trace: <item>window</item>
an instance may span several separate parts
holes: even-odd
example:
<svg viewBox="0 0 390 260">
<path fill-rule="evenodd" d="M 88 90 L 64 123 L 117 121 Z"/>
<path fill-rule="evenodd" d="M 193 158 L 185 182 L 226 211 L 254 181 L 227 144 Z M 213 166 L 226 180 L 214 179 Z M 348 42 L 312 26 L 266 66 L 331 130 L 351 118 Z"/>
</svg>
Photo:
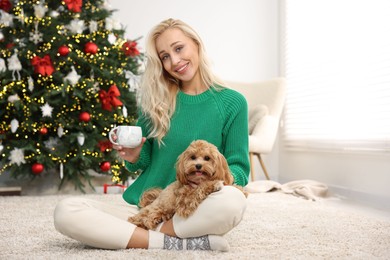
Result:
<svg viewBox="0 0 390 260">
<path fill-rule="evenodd" d="M 288 87 L 283 124 L 283 135 L 286 145 L 291 148 L 307 149 L 390 152 L 390 1 L 386 0 L 283 0 L 282 55 L 283 72 L 287 80 Z"/>
</svg>

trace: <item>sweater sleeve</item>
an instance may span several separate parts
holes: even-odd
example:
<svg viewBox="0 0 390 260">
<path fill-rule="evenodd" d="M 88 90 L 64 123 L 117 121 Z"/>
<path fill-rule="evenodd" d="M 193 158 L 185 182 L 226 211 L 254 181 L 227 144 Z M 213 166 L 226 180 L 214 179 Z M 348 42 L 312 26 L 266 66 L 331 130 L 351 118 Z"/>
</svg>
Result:
<svg viewBox="0 0 390 260">
<path fill-rule="evenodd" d="M 224 102 L 225 118 L 225 123 L 223 131 L 224 149 L 223 153 L 228 163 L 236 185 L 245 186 L 248 182 L 248 178 L 250 170 L 249 157 L 249 149 L 248 145 L 249 141 L 248 126 L 248 108 L 246 99 L 239 93 L 232 90 L 228 91 L 227 92 Z"/>
<path fill-rule="evenodd" d="M 147 139 L 145 143 L 144 143 L 141 151 L 140 156 L 137 162 L 133 163 L 126 161 L 125 162 L 126 169 L 132 172 L 142 171 L 144 170 L 150 165 L 151 161 L 151 152 L 153 139 Z M 144 137 L 148 135 L 148 125 L 146 121 L 140 114 L 137 122 L 137 126 L 139 126 L 142 128 L 142 132 Z"/>
</svg>

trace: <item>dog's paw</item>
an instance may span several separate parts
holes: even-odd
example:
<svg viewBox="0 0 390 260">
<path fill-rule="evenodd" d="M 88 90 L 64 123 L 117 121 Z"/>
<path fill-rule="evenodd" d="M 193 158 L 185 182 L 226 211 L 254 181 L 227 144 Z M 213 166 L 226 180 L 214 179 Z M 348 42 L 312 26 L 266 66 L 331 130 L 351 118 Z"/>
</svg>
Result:
<svg viewBox="0 0 390 260">
<path fill-rule="evenodd" d="M 215 183 L 214 186 L 214 192 L 216 192 L 222 190 L 223 186 L 224 186 L 223 181 L 219 181 Z"/>
<path fill-rule="evenodd" d="M 162 216 L 162 221 L 165 222 L 166 222 L 173 218 L 174 213 L 170 213 Z"/>
<path fill-rule="evenodd" d="M 144 221 L 145 229 L 152 230 L 153 230 L 164 220 L 160 217 L 156 218 L 151 218 Z"/>
<path fill-rule="evenodd" d="M 131 223 L 141 228 L 146 229 L 147 229 L 147 228 L 144 223 L 143 219 L 138 217 L 139 216 L 134 215 L 136 216 L 129 217 L 128 220 Z"/>
</svg>

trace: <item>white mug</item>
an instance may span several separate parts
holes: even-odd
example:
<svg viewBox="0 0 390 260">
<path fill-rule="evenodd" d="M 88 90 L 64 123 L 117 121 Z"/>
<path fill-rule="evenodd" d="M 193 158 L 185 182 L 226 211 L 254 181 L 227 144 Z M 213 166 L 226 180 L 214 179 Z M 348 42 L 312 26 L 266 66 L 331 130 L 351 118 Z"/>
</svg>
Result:
<svg viewBox="0 0 390 260">
<path fill-rule="evenodd" d="M 142 128 L 138 126 L 117 126 L 110 130 L 109 135 L 109 139 L 113 144 L 118 145 L 119 145 L 130 148 L 134 148 L 140 145 L 142 140 Z M 116 142 L 111 138 L 114 133 L 117 137 Z"/>
</svg>

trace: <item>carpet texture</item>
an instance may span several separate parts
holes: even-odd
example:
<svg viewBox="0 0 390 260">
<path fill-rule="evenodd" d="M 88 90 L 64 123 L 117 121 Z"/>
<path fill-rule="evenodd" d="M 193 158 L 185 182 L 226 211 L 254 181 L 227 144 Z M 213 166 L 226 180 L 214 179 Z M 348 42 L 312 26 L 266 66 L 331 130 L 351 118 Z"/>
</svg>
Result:
<svg viewBox="0 0 390 260">
<path fill-rule="evenodd" d="M 53 213 L 55 206 L 59 200 L 70 195 L 33 196 L 29 197 L 0 197 L 0 259 L 308 259 L 390 259 L 390 220 L 388 212 L 375 212 L 352 207 L 334 199 L 323 199 L 316 201 L 307 200 L 280 192 L 252 193 L 248 198 L 248 207 L 243 220 L 240 225 L 225 236 L 230 245 L 230 251 L 225 253 L 217 252 L 191 251 L 139 250 L 103 250 L 91 248 L 71 239 L 63 236 L 55 230 L 53 223 Z M 83 196 L 104 201 L 120 200 L 122 196 L 113 194 L 107 195 L 88 194 Z"/>
</svg>

